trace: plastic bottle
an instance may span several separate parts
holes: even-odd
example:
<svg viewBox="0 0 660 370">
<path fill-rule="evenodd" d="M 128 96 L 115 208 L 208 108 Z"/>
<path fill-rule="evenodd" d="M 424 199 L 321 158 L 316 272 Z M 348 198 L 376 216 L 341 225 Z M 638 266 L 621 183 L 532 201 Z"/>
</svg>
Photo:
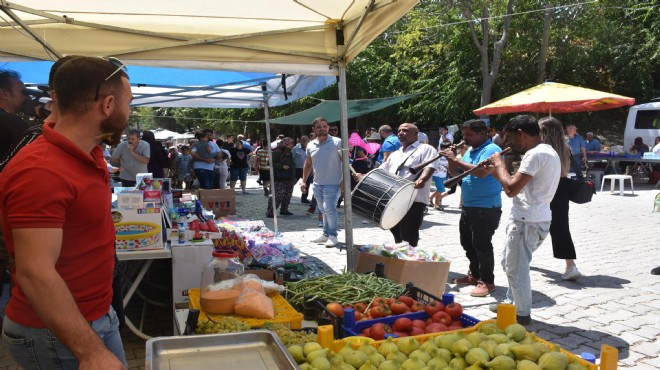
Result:
<svg viewBox="0 0 660 370">
<path fill-rule="evenodd" d="M 178 223 L 178 243 L 180 244 L 184 244 L 187 242 L 187 238 L 186 234 L 187 230 L 187 223 L 183 222 L 179 222 L 181 223 Z"/>
<path fill-rule="evenodd" d="M 214 251 L 211 259 L 202 272 L 200 290 L 200 302 L 202 309 L 206 312 L 220 314 L 230 314 L 234 312 L 234 305 L 241 291 L 240 289 L 231 289 L 237 284 L 241 284 L 244 271 L 244 267 L 239 261 L 235 252 L 229 251 Z"/>
</svg>

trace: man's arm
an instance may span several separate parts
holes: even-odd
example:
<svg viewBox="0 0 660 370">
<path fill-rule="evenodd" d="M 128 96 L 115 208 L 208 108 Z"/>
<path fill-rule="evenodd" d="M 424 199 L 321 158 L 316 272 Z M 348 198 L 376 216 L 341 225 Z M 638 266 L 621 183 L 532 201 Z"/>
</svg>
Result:
<svg viewBox="0 0 660 370">
<path fill-rule="evenodd" d="M 304 194 L 307 190 L 307 187 L 306 182 L 311 173 L 312 167 L 312 161 L 311 156 L 308 155 L 304 164 L 303 169 L 303 173 L 301 186 L 301 190 Z"/>
<path fill-rule="evenodd" d="M 414 184 L 416 189 L 420 189 L 424 187 L 425 183 L 432 177 L 434 172 L 435 172 L 435 169 L 430 167 L 425 167 L 422 172 L 421 176 L 416 180 Z"/>
<path fill-rule="evenodd" d="M 55 265 L 60 253 L 63 233 L 62 229 L 42 228 L 12 229 L 15 251 L 16 281 L 29 300 L 37 314 L 47 327 L 75 356 L 80 361 L 80 369 L 124 369 L 123 365 L 116 356 L 109 351 L 79 310 L 66 284 L 56 270 Z"/>
<path fill-rule="evenodd" d="M 458 171 L 455 170 L 460 169 L 464 172 L 468 171 L 477 166 L 466 162 L 461 159 L 457 159 L 452 149 L 445 149 L 442 153 L 447 159 L 449 164 L 448 169 L 452 176 L 456 176 Z M 483 178 L 489 175 L 488 171 L 482 168 L 473 172 L 472 175 L 481 178 Z"/>
<path fill-rule="evenodd" d="M 499 151 L 490 157 L 491 164 L 485 166 L 485 169 L 488 173 L 493 175 L 501 184 L 506 195 L 511 198 L 516 196 L 523 189 L 525 185 L 531 181 L 533 177 L 524 173 L 516 172 L 512 177 L 509 173 L 501 157 Z"/>
<path fill-rule="evenodd" d="M 149 160 L 149 156 L 144 156 L 137 152 L 136 148 L 129 144 L 128 145 L 129 153 L 139 162 L 143 164 L 148 164 Z"/>
</svg>

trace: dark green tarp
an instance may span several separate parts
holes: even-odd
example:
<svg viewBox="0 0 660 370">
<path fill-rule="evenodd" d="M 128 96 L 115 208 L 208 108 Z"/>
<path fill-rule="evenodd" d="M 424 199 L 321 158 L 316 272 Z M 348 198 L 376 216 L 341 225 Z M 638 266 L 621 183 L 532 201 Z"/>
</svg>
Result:
<svg viewBox="0 0 660 370">
<path fill-rule="evenodd" d="M 340 110 L 339 101 L 333 100 L 326 100 L 316 106 L 301 112 L 293 114 L 288 116 L 271 119 L 271 124 L 302 125 L 311 125 L 314 120 L 318 117 L 324 117 L 329 122 L 338 122 L 340 119 Z M 372 99 L 349 100 L 347 103 L 348 113 L 348 119 L 360 116 L 379 110 L 419 95 L 419 93 L 401 96 Z"/>
</svg>

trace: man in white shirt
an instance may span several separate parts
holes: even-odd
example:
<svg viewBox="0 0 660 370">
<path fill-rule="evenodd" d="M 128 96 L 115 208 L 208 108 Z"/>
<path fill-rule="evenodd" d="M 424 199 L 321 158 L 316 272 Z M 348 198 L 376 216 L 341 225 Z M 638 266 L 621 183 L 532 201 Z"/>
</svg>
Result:
<svg viewBox="0 0 660 370">
<path fill-rule="evenodd" d="M 518 171 L 511 177 L 499 153 L 495 153 L 490 159 L 492 163 L 485 169 L 500 182 L 506 195 L 513 198 L 513 204 L 506 230 L 506 235 L 502 257 L 502 265 L 508 279 L 509 287 L 506 295 L 507 299 L 516 305 L 518 323 L 526 325 L 531 323 L 531 314 L 532 296 L 530 276 L 530 266 L 533 252 L 540 246 L 548 234 L 552 217 L 550 206 L 559 182 L 561 167 L 559 156 L 552 147 L 542 142 L 539 135 L 540 129 L 535 118 L 528 115 L 520 115 L 511 119 L 504 129 L 513 150 L 524 154 Z M 496 304 L 490 308 L 496 310 Z"/>
<path fill-rule="evenodd" d="M 454 142 L 454 138 L 452 134 L 450 133 L 449 132 L 447 127 L 443 126 L 439 128 L 440 138 L 440 143 L 442 143 L 444 141 L 448 141 L 453 144 Z"/>
<path fill-rule="evenodd" d="M 390 230 L 394 237 L 396 243 L 407 242 L 413 247 L 417 246 L 419 239 L 419 230 L 422 223 L 424 211 L 430 195 L 430 181 L 435 171 L 435 162 L 428 163 L 418 174 L 409 173 L 409 168 L 430 160 L 437 155 L 436 149 L 427 144 L 421 144 L 418 140 L 419 129 L 411 123 L 404 123 L 399 126 L 397 137 L 402 146 L 385 159 L 380 168 L 414 182 L 417 193 L 412 206 L 400 222 Z M 360 173 L 353 176 L 358 182 L 362 177 Z"/>
</svg>

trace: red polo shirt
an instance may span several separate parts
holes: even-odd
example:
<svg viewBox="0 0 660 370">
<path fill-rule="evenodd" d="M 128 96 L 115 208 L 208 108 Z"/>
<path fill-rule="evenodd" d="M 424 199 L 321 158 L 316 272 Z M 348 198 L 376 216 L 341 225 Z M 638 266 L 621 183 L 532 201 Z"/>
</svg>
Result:
<svg viewBox="0 0 660 370">
<path fill-rule="evenodd" d="M 108 311 L 112 297 L 112 277 L 114 265 L 114 228 L 111 216 L 111 200 L 106 163 L 101 149 L 97 146 L 90 154 L 84 152 L 71 141 L 54 130 L 54 123 L 46 123 L 41 137 L 19 151 L 0 175 L 0 216 L 9 253 L 14 258 L 14 245 L 11 228 L 59 228 L 63 230 L 63 239 L 60 254 L 55 267 L 66 283 L 84 317 L 89 321 L 97 320 Z M 32 308 L 30 303 L 19 285 L 15 285 L 6 309 L 7 317 L 24 326 L 40 328 L 45 326 Z M 11 272 L 15 279 L 15 269 Z"/>
</svg>

